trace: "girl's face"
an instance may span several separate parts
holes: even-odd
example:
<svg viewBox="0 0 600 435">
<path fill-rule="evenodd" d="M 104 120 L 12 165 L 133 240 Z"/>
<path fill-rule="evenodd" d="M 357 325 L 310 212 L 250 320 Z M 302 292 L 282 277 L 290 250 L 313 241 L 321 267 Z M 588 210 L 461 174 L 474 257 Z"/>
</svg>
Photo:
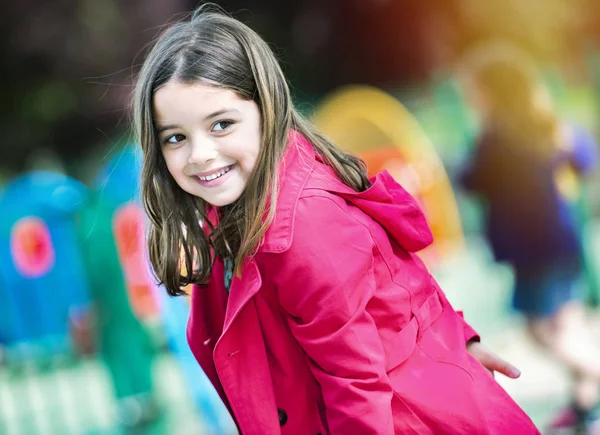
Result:
<svg viewBox="0 0 600 435">
<path fill-rule="evenodd" d="M 242 195 L 257 160 L 260 147 L 261 129 L 261 115 L 256 102 L 241 99 L 234 91 L 203 84 L 184 84 L 171 80 L 156 91 L 153 99 L 155 127 L 158 133 L 163 155 L 168 169 L 174 180 L 184 191 L 201 198 L 208 203 L 218 207 L 232 204 Z"/>
</svg>

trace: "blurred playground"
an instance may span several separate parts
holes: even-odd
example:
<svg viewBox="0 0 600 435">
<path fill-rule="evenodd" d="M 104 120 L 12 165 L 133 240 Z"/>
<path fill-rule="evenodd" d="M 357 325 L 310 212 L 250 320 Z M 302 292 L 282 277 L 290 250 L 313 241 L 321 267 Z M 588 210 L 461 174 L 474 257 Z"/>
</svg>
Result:
<svg viewBox="0 0 600 435">
<path fill-rule="evenodd" d="M 0 171 L 0 435 L 59 434 L 113 435 L 122 434 L 232 434 L 238 431 L 187 347 L 186 330 L 189 302 L 186 298 L 169 298 L 150 273 L 144 247 L 145 217 L 140 203 L 138 184 L 141 157 L 137 146 L 122 129 L 115 129 L 100 148 L 79 154 L 69 163 L 78 170 L 68 171 L 60 158 L 42 152 L 34 167 Z M 459 186 L 458 176 L 474 150 L 482 126 L 479 110 L 468 94 L 458 62 L 444 68 L 437 66 L 427 79 L 402 85 L 349 79 L 327 89 L 296 90 L 296 103 L 321 130 L 341 146 L 362 156 L 371 174 L 386 169 L 421 203 L 435 237 L 435 243 L 420 254 L 456 308 L 461 309 L 487 346 L 522 370 L 519 380 L 497 379 L 542 429 L 569 400 L 569 373 L 527 337 L 523 318 L 510 308 L 515 276 L 510 266 L 495 261 L 483 229 L 485 210 L 481 203 Z M 542 64 L 538 70 L 560 116 L 600 139 L 600 47 L 591 44 L 576 75 L 551 64 Z M 600 338 L 600 173 L 597 169 L 587 180 L 577 180 L 577 194 L 571 199 L 585 251 L 587 306 Z"/>
<path fill-rule="evenodd" d="M 3 213 L 2 254 L 2 348 L 0 372 L 0 432 L 8 434 L 105 434 L 122 433 L 124 425 L 146 433 L 226 433 L 228 420 L 185 346 L 186 299 L 168 299 L 160 288 L 155 288 L 144 269 L 142 252 L 143 220 L 137 201 L 137 174 L 139 159 L 133 146 L 115 150 L 90 187 L 55 173 L 31 173 L 4 186 L 3 211 L 9 201 L 11 214 Z M 428 163 L 416 172 L 442 177 L 427 206 L 448 207 L 431 219 L 439 241 L 425 257 L 431 262 L 434 273 L 456 307 L 461 309 L 489 346 L 520 367 L 524 375 L 517 381 L 498 379 L 540 426 L 566 401 L 567 375 L 550 358 L 537 350 L 524 334 L 521 318 L 509 309 L 514 276 L 508 266 L 495 263 L 484 238 L 479 233 L 480 213 L 474 200 L 452 187 L 450 170 L 447 179 L 443 167 L 450 168 L 455 162 L 444 163 L 444 155 L 468 154 L 466 148 L 476 126 L 454 83 L 442 83 L 434 100 L 398 102 L 402 99 L 372 88 L 345 89 L 316 106 L 315 123 L 326 123 L 328 106 L 338 98 L 356 98 L 349 110 L 362 107 L 369 113 L 379 104 L 392 119 L 380 120 L 397 132 L 381 132 L 371 140 L 376 143 L 386 133 L 385 144 L 401 142 L 398 155 L 390 151 L 394 158 L 413 159 L 429 157 Z M 592 91 L 560 89 L 565 102 L 561 109 L 582 123 L 589 123 L 595 107 Z M 18 254 L 18 222 L 33 214 L 41 219 L 39 233 L 30 230 L 23 249 L 33 263 L 28 271 L 11 259 Z M 591 215 L 584 222 L 594 272 L 600 270 L 600 222 Z M 415 155 L 404 149 L 412 141 L 424 141 Z M 366 143 L 369 129 L 363 125 L 360 142 Z M 141 398 L 151 394 L 155 402 L 148 406 Z M 145 412 L 155 413 L 144 422 Z M 390 172 L 399 168 L 388 164 Z M 346 116 L 338 110 L 335 117 Z"/>
</svg>

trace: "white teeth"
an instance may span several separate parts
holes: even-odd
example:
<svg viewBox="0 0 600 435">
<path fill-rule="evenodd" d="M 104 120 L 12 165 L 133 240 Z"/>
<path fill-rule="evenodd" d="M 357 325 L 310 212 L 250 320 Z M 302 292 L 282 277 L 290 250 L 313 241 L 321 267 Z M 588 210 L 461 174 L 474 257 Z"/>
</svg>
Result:
<svg viewBox="0 0 600 435">
<path fill-rule="evenodd" d="M 228 172 L 232 169 L 232 166 L 230 166 L 226 168 L 217 173 L 215 173 L 205 177 L 201 176 L 197 177 L 202 181 L 211 181 L 218 178 L 222 176 Z"/>
</svg>

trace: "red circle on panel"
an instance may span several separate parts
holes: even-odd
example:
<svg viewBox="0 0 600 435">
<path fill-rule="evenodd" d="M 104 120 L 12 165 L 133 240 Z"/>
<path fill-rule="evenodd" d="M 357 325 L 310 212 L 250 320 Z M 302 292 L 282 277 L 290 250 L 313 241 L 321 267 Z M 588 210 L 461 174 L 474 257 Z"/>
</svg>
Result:
<svg viewBox="0 0 600 435">
<path fill-rule="evenodd" d="M 49 229 L 44 221 L 36 217 L 25 217 L 16 222 L 12 229 L 11 236 L 11 251 L 15 267 L 22 276 L 29 278 L 38 278 L 47 274 L 53 268 L 55 261 L 55 253 Z"/>
</svg>

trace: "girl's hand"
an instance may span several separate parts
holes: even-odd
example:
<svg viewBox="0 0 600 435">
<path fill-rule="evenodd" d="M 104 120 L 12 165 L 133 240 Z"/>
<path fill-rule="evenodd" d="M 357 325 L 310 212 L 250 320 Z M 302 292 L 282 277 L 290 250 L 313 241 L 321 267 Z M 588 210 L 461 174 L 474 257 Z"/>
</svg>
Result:
<svg viewBox="0 0 600 435">
<path fill-rule="evenodd" d="M 521 373 L 516 367 L 499 357 L 494 353 L 490 351 L 478 341 L 472 341 L 467 344 L 467 351 L 489 371 L 494 375 L 496 371 L 510 378 L 515 379 L 519 377 Z"/>
</svg>

